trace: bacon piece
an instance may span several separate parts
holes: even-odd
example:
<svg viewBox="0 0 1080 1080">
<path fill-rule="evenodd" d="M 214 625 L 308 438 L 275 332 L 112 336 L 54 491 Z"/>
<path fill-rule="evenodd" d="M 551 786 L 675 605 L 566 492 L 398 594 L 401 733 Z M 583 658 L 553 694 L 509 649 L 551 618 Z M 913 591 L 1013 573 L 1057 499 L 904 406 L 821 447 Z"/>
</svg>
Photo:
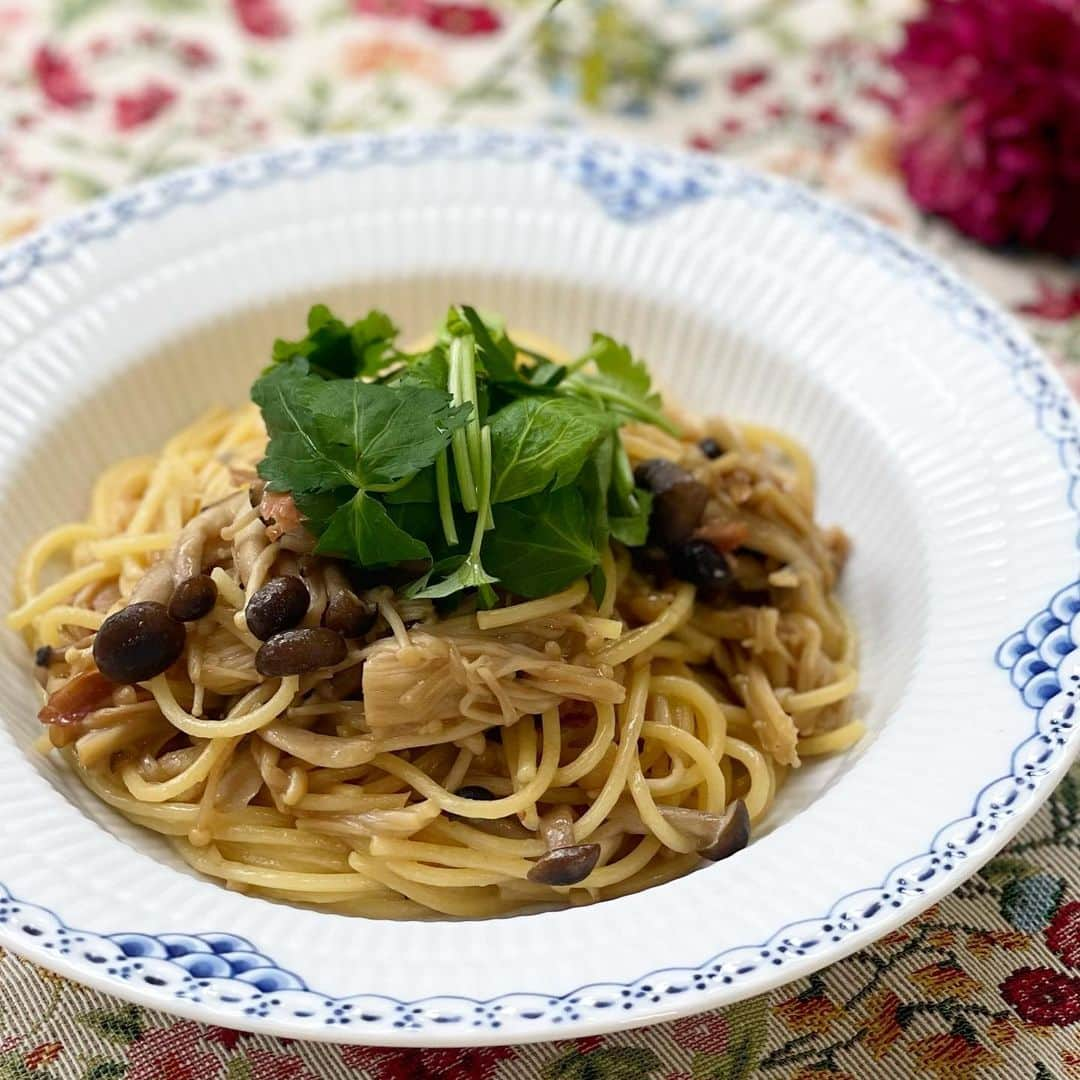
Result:
<svg viewBox="0 0 1080 1080">
<path fill-rule="evenodd" d="M 109 703 L 116 686 L 96 669 L 90 669 L 71 678 L 51 694 L 37 716 L 43 724 L 64 726 L 78 724 L 89 714 Z"/>
<path fill-rule="evenodd" d="M 259 517 L 267 526 L 267 537 L 272 543 L 285 534 L 299 529 L 302 525 L 302 518 L 290 492 L 272 492 L 265 489 L 259 504 Z"/>
<path fill-rule="evenodd" d="M 732 521 L 714 522 L 707 522 L 696 530 L 695 537 L 706 541 L 719 551 L 723 553 L 729 553 L 734 551 L 745 544 L 749 538 L 749 528 L 744 522 Z"/>
</svg>

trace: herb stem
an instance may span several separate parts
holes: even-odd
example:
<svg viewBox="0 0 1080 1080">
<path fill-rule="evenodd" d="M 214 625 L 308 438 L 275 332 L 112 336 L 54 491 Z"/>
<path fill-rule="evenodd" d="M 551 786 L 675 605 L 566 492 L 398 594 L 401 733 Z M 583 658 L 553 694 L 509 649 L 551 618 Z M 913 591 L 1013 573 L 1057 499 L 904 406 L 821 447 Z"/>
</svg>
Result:
<svg viewBox="0 0 1080 1080">
<path fill-rule="evenodd" d="M 448 544 L 455 545 L 459 542 L 453 511 L 449 480 L 449 468 L 447 452 L 445 448 L 436 459 L 436 477 L 439 511 L 444 536 Z"/>
<path fill-rule="evenodd" d="M 474 477 L 478 477 L 481 470 L 481 444 L 480 421 L 477 405 L 476 361 L 476 339 L 472 333 L 456 335 L 451 343 L 451 352 L 456 348 L 459 352 L 458 374 L 462 402 L 472 404 L 472 412 L 466 424 L 466 431 L 471 465 Z"/>
<path fill-rule="evenodd" d="M 382 484 L 367 484 L 364 489 L 369 492 L 384 493 L 388 493 L 396 491 L 408 485 L 417 475 L 417 471 L 412 471 L 394 482 Z"/>
<path fill-rule="evenodd" d="M 458 428 L 452 434 L 451 445 L 462 505 L 467 512 L 475 512 L 477 508 L 477 490 L 471 465 L 468 438 L 464 429 Z M 449 351 L 449 365 L 448 388 L 454 405 L 460 405 L 464 403 L 461 378 L 462 354 L 461 349 L 457 347 L 458 338 L 452 338 Z"/>
<path fill-rule="evenodd" d="M 492 517 L 491 512 L 492 465 L 491 428 L 485 424 L 480 434 L 480 480 L 479 503 L 469 560 L 474 564 L 479 576 L 486 577 L 482 569 L 481 560 L 481 549 L 485 532 Z M 490 584 L 484 581 L 478 586 L 479 598 L 484 607 L 490 608 L 496 603 L 497 597 Z"/>
</svg>

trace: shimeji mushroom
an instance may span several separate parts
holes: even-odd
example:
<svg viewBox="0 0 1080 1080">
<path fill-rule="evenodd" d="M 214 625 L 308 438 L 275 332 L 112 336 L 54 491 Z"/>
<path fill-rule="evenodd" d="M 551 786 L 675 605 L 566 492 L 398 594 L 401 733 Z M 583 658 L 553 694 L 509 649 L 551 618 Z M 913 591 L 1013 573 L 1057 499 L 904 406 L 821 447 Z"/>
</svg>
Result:
<svg viewBox="0 0 1080 1080">
<path fill-rule="evenodd" d="M 323 570 L 327 593 L 326 607 L 321 620 L 324 626 L 337 632 L 348 638 L 360 637 L 369 632 L 377 620 L 378 610 L 375 605 L 359 597 L 352 591 L 344 574 L 339 566 L 333 563 L 326 563 Z"/>
<path fill-rule="evenodd" d="M 745 803 L 740 799 L 734 799 L 722 814 L 718 814 L 686 807 L 658 805 L 657 810 L 669 824 L 696 842 L 695 848 L 698 854 L 711 861 L 720 861 L 746 847 L 750 838 L 750 819 Z M 609 816 L 626 833 L 642 835 L 649 831 L 633 805 L 620 804 Z"/>
<path fill-rule="evenodd" d="M 568 808 L 562 805 L 540 819 L 540 831 L 549 850 L 536 861 L 527 876 L 531 882 L 553 886 L 567 886 L 580 883 L 592 872 L 601 854 L 601 847 L 598 843 L 576 844 L 574 840 L 573 818 Z"/>
</svg>

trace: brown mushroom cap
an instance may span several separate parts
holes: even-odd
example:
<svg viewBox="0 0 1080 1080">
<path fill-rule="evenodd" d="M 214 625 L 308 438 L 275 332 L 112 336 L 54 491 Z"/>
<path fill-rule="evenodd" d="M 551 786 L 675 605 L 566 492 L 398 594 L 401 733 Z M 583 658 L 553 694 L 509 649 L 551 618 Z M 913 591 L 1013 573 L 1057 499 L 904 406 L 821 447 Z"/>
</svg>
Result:
<svg viewBox="0 0 1080 1080">
<path fill-rule="evenodd" d="M 562 847 L 551 850 L 537 860 L 527 874 L 528 880 L 535 883 L 553 886 L 565 886 L 577 884 L 587 878 L 598 862 L 601 852 L 600 844 L 588 843 Z"/>
<path fill-rule="evenodd" d="M 93 656 L 99 671 L 113 682 L 130 684 L 149 680 L 169 668 L 183 652 L 186 636 L 183 624 L 172 618 L 162 604 L 152 601 L 143 601 L 128 605 L 105 620 L 94 637 Z"/>
<path fill-rule="evenodd" d="M 251 595 L 245 606 L 245 616 L 248 628 L 259 640 L 266 641 L 276 635 L 297 625 L 307 612 L 310 601 L 310 595 L 307 587 L 299 577 L 292 575 L 284 575 L 271 579 Z"/>
<path fill-rule="evenodd" d="M 304 628 L 284 631 L 265 642 L 256 653 L 255 667 L 260 674 L 269 677 L 302 674 L 337 665 L 345 659 L 347 652 L 346 640 L 333 631 L 325 628 Z"/>
<path fill-rule="evenodd" d="M 700 854 L 711 861 L 718 861 L 724 859 L 746 847 L 750 839 L 750 820 L 746 804 L 740 799 L 736 799 L 728 806 L 726 811 L 719 819 L 712 836 L 700 850 Z"/>
<path fill-rule="evenodd" d="M 650 516 L 651 532 L 656 542 L 666 547 L 685 541 L 700 523 L 709 495 L 707 487 L 677 464 L 662 458 L 654 458 L 640 463 L 634 471 L 635 483 L 653 493 L 654 499 Z"/>
<path fill-rule="evenodd" d="M 197 574 L 178 583 L 173 591 L 168 607 L 168 615 L 181 622 L 195 621 L 204 617 L 214 608 L 218 593 L 217 587 L 211 576 L 204 574 Z"/>
<path fill-rule="evenodd" d="M 546 854 L 537 859 L 527 876 L 530 881 L 541 884 L 564 886 L 576 884 L 587 878 L 598 862 L 601 852 L 600 844 L 574 844 L 573 815 L 567 806 L 558 806 L 540 820 L 540 830 L 549 849 Z"/>
</svg>

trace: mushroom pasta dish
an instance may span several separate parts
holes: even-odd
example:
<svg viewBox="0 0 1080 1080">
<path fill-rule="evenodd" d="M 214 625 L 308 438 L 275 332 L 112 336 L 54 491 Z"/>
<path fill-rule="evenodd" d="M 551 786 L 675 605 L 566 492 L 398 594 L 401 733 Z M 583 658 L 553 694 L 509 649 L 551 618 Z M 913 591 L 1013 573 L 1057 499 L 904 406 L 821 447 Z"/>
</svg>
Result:
<svg viewBox="0 0 1080 1080">
<path fill-rule="evenodd" d="M 834 591 L 850 546 L 842 531 L 815 522 L 813 465 L 804 450 L 783 433 L 726 419 L 698 419 L 659 397 L 646 366 L 623 345 L 599 332 L 576 357 L 510 333 L 498 315 L 459 305 L 423 345 L 402 349 L 392 319 L 377 310 L 350 324 L 318 305 L 299 341 L 278 340 L 246 406 L 209 412 L 151 455 L 114 463 L 95 481 L 86 518 L 41 535 L 19 564 L 9 625 L 25 634 L 42 690 L 40 749 L 60 752 L 90 790 L 133 822 L 166 836 L 190 866 L 238 891 L 335 912 L 383 917 L 480 916 L 592 902 L 644 889 L 741 850 L 790 771 L 808 757 L 845 750 L 863 734 L 852 704 L 857 681 L 855 637 Z"/>
</svg>

